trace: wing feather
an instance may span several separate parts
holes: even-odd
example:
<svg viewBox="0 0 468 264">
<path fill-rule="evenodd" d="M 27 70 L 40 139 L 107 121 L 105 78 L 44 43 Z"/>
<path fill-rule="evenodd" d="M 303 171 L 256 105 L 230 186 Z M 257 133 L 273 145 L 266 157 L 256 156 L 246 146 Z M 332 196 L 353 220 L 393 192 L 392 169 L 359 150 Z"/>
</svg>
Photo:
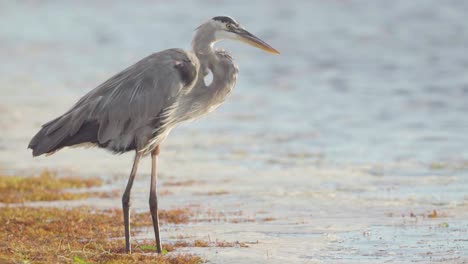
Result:
<svg viewBox="0 0 468 264">
<path fill-rule="evenodd" d="M 153 123 L 163 111 L 171 106 L 182 91 L 187 90 L 194 84 L 198 70 L 198 61 L 191 55 L 181 49 L 172 49 L 153 54 L 143 59 L 114 76 L 82 97 L 69 111 L 60 117 L 48 123 L 46 132 L 48 136 L 54 133 L 59 134 L 62 139 L 75 134 L 85 124 L 91 122 L 97 122 L 99 129 L 97 134 L 98 144 L 105 145 L 110 142 L 118 149 L 123 148 L 131 144 L 136 144 L 135 141 L 143 142 L 151 136 L 152 129 L 146 128 Z M 191 82 L 187 82 L 186 72 L 182 77 L 180 70 L 180 62 L 184 63 L 185 69 L 196 74 L 189 77 Z"/>
</svg>

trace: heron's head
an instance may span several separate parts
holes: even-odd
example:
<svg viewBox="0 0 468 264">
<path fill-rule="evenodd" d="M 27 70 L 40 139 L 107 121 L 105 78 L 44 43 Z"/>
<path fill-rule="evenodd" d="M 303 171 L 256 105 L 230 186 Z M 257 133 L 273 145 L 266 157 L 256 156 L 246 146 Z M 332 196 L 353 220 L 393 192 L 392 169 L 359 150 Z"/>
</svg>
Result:
<svg viewBox="0 0 468 264">
<path fill-rule="evenodd" d="M 230 39 L 240 41 L 261 49 L 273 54 L 279 54 L 279 51 L 278 51 L 262 40 L 249 32 L 244 28 L 237 22 L 232 18 L 228 16 L 218 16 L 214 17 L 206 23 L 199 27 L 200 30 L 207 29 L 214 33 L 214 42 L 216 42 L 225 39 Z"/>
</svg>

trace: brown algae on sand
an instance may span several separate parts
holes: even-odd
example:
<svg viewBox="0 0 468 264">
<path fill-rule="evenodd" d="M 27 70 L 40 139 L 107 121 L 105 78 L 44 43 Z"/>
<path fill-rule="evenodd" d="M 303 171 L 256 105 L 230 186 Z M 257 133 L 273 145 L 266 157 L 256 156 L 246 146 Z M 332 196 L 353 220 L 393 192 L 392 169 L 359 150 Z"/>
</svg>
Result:
<svg viewBox="0 0 468 264">
<path fill-rule="evenodd" d="M 180 224 L 185 224 L 190 222 L 195 215 L 195 212 L 194 212 L 188 208 L 177 208 L 175 209 L 171 209 L 167 210 L 161 209 L 158 211 L 158 215 L 161 222 L 165 223 Z M 131 224 L 136 227 L 143 226 L 151 226 L 152 222 L 148 212 L 140 213 L 132 215 L 132 219 L 135 219 L 135 223 Z"/>
<path fill-rule="evenodd" d="M 12 203 L 20 203 L 34 201 L 70 200 L 86 198 L 98 194 L 94 192 L 84 192 L 78 193 L 66 192 L 67 189 L 96 187 L 102 185 L 102 181 L 98 178 L 58 177 L 53 172 L 45 171 L 36 177 L 0 176 L 0 202 L 5 204 L 0 211 L 0 244 L 0 263 L 146 263 L 181 264 L 193 264 L 202 262 L 200 257 L 189 254 L 178 254 L 160 255 L 148 254 L 155 252 L 145 248 L 144 244 L 135 243 L 132 255 L 124 254 L 124 242 L 122 238 L 122 215 L 119 209 L 99 210 L 86 207 L 80 207 L 69 209 L 19 206 Z M 168 210 L 162 215 L 169 216 L 168 222 L 185 218 L 180 215 L 183 210 L 174 211 Z M 145 217 L 150 218 L 148 214 L 134 214 L 140 216 L 135 219 L 136 225 L 142 226 L 146 224 Z M 165 247 L 176 248 L 170 245 Z M 167 220 L 163 217 L 162 221 Z"/>
<path fill-rule="evenodd" d="M 33 177 L 13 176 L 8 176 L 0 175 L 0 203 L 20 203 L 34 201 L 74 200 L 87 198 L 93 196 L 99 196 L 99 193 L 87 192 L 68 192 L 67 189 L 79 189 L 102 186 L 103 183 L 101 179 L 97 178 L 62 177 L 57 177 L 55 173 L 45 170 L 38 176 Z"/>
<path fill-rule="evenodd" d="M 122 225 L 122 213 L 120 209 L 111 209 L 103 210 L 90 207 L 58 208 L 41 207 L 18 205 L 25 202 L 82 199 L 91 196 L 96 196 L 96 192 L 85 192 L 87 188 L 101 186 L 103 182 L 98 178 L 57 177 L 55 173 L 45 171 L 36 177 L 0 176 L 0 191 L 2 195 L 0 199 L 4 204 L 0 211 L 0 222 L 5 224 L 0 225 L 0 263 L 142 263 L 185 264 L 203 263 L 199 256 L 183 253 L 175 253 L 156 255 L 152 240 L 138 241 L 133 241 L 133 254 L 124 254 L 124 245 Z M 247 247 L 249 243 L 205 240 L 190 241 L 179 239 L 168 244 L 163 244 L 164 252 L 171 252 L 178 248 L 191 247 Z M 164 223 L 181 224 L 204 221 L 195 217 L 198 213 L 187 207 L 159 211 L 160 221 Z M 132 213 L 132 224 L 136 227 L 151 226 L 150 215 L 146 213 Z M 83 192 L 77 193 L 65 191 L 73 188 L 82 188 Z M 210 221 L 214 220 L 211 215 Z"/>
<path fill-rule="evenodd" d="M 124 242 L 122 238 L 122 220 L 121 213 L 116 210 L 95 211 L 94 209 L 84 207 L 74 208 L 69 210 L 53 208 L 19 207 L 3 207 L 0 213 L 0 221 L 5 224 L 0 225 L 0 260 L 11 260 L 11 263 L 20 262 L 45 263 L 124 263 L 152 263 L 175 264 L 193 264 L 202 262 L 200 257 L 189 254 L 175 254 L 161 255 L 147 254 L 154 251 L 149 250 L 142 244 L 135 244 L 133 254 L 124 254 Z"/>
</svg>

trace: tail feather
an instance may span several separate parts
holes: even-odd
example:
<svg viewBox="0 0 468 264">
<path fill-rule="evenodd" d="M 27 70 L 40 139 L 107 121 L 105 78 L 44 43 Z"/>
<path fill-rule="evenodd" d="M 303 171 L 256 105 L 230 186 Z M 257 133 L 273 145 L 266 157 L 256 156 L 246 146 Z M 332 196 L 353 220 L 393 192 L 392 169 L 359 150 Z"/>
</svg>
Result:
<svg viewBox="0 0 468 264">
<path fill-rule="evenodd" d="M 96 121 L 86 122 L 80 125 L 78 129 L 74 128 L 72 130 L 67 120 L 63 120 L 63 118 L 70 118 L 68 117 L 62 116 L 62 118 L 58 118 L 45 124 L 40 130 L 32 139 L 27 147 L 33 150 L 33 156 L 38 156 L 43 154 L 52 153 L 64 147 L 85 143 L 98 143 L 97 136 L 99 128 L 99 124 Z"/>
</svg>

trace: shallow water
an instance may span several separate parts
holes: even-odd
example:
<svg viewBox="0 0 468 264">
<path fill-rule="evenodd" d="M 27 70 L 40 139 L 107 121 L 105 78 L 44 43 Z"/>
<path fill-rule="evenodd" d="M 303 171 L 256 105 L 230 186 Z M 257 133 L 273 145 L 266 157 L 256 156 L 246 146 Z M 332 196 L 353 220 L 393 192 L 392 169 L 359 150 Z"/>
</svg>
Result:
<svg viewBox="0 0 468 264">
<path fill-rule="evenodd" d="M 188 249 L 204 256 L 213 263 L 391 263 L 419 262 L 468 263 L 468 113 L 468 25 L 466 21 L 468 3 L 463 1 L 331 1 L 315 0 L 290 3 L 275 1 L 186 2 L 180 1 L 98 2 L 0 1 L 0 93 L 0 168 L 4 171 L 29 172 L 33 169 L 48 168 L 84 175 L 97 175 L 115 181 L 115 187 L 123 190 L 133 154 L 114 156 L 98 149 L 70 149 L 46 158 L 32 159 L 26 145 L 41 124 L 64 112 L 82 95 L 116 72 L 150 53 L 172 47 L 189 48 L 194 28 L 207 18 L 229 13 L 246 27 L 282 52 L 281 56 L 273 56 L 238 43 L 223 42 L 218 45 L 230 50 L 240 67 L 239 81 L 232 96 L 219 110 L 205 118 L 176 128 L 164 144 L 161 159 L 161 188 L 173 192 L 159 200 L 163 208 L 195 205 L 224 212 L 241 212 L 248 217 L 274 217 L 272 222 L 200 223 L 179 227 L 163 226 L 163 236 L 168 239 L 176 234 L 189 234 L 195 237 L 255 243 L 248 248 L 206 248 Z M 147 210 L 147 194 L 149 163 L 146 159 L 141 166 L 134 193 L 134 205 L 137 210 Z M 163 187 L 167 181 L 197 180 L 196 184 L 188 186 Z M 90 201 L 101 206 L 119 206 L 119 199 Z M 222 190 L 229 193 L 217 196 L 199 194 Z M 427 218 L 434 209 L 441 217 Z M 151 229 L 140 236 L 151 238 Z"/>
</svg>

